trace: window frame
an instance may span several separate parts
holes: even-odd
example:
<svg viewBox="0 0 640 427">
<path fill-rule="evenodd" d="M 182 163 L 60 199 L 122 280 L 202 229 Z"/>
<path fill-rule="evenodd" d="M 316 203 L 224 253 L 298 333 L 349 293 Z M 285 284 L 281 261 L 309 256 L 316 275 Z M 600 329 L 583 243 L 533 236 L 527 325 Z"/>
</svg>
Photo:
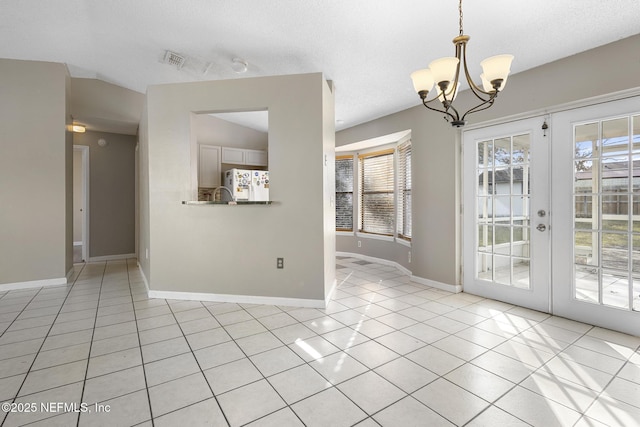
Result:
<svg viewBox="0 0 640 427">
<path fill-rule="evenodd" d="M 351 191 L 338 191 L 336 188 L 335 194 L 336 194 L 335 198 L 336 218 L 336 232 L 352 234 L 354 231 L 354 225 L 355 191 L 356 184 L 355 169 L 355 162 L 353 153 L 346 155 L 335 155 L 335 161 L 337 162 L 343 160 L 350 160 L 352 168 L 352 176 Z M 338 194 L 351 194 L 352 207 L 351 220 L 351 228 L 338 228 L 337 223 Z M 337 166 L 336 169 L 336 180 L 337 178 Z"/>
<path fill-rule="evenodd" d="M 381 237 L 394 238 L 396 234 L 395 230 L 396 228 L 397 199 L 396 190 L 396 147 L 380 150 L 378 146 L 378 151 L 373 151 L 362 153 L 358 153 L 358 175 L 359 179 L 358 184 L 358 223 L 357 232 L 366 235 L 373 235 Z M 393 208 L 393 212 L 389 215 L 391 220 L 390 233 L 372 231 L 371 229 L 365 229 L 365 216 L 364 212 L 365 206 L 365 195 L 375 195 L 391 194 L 393 200 L 391 204 Z M 365 191 L 364 187 L 365 183 L 364 174 L 365 174 L 364 163 L 366 159 L 379 158 L 385 156 L 391 156 L 391 173 L 392 173 L 390 189 L 384 190 L 375 190 Z"/>
</svg>

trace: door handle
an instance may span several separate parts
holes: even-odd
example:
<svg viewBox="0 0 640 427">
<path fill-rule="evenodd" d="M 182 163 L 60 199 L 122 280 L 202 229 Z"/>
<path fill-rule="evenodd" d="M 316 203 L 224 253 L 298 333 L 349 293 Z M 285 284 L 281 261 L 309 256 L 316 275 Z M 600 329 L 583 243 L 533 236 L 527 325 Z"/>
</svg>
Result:
<svg viewBox="0 0 640 427">
<path fill-rule="evenodd" d="M 536 227 L 538 231 L 544 232 L 546 230 L 546 226 L 544 224 L 540 224 Z"/>
</svg>

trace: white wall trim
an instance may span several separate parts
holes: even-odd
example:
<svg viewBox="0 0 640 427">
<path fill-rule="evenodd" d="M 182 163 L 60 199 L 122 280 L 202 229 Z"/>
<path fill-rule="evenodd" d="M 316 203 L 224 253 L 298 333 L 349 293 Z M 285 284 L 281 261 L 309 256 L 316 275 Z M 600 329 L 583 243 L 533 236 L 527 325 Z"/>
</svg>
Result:
<svg viewBox="0 0 640 427">
<path fill-rule="evenodd" d="M 309 308 L 317 308 L 324 309 L 337 285 L 337 281 L 334 281 L 334 285 L 331 290 L 326 300 L 318 300 L 291 298 L 270 297 L 223 294 L 184 292 L 150 290 L 149 283 L 139 262 L 138 261 L 137 265 L 142 277 L 149 298 L 154 298 L 180 300 L 203 301 L 219 302 L 240 303 L 267 305 L 289 306 Z"/>
<path fill-rule="evenodd" d="M 139 261 L 137 262 L 137 266 L 141 274 L 146 290 L 148 297 L 149 295 L 150 290 L 148 281 Z"/>
<path fill-rule="evenodd" d="M 73 246 L 82 246 L 83 242 L 81 241 L 74 241 L 73 244 Z"/>
<path fill-rule="evenodd" d="M 405 274 L 411 276 L 412 272 L 405 267 L 396 262 L 380 258 L 373 257 L 361 254 L 356 253 L 344 252 L 336 252 L 336 256 L 349 257 L 358 258 L 367 261 L 387 265 L 392 266 L 397 268 Z"/>
<path fill-rule="evenodd" d="M 0 284 L 0 291 L 5 291 L 25 289 L 44 287 L 65 285 L 69 282 L 66 276 L 61 278 L 47 279 L 30 281 Z"/>
<path fill-rule="evenodd" d="M 452 285 L 436 281 L 415 276 L 411 275 L 411 281 L 431 287 L 450 292 L 455 293 L 461 293 L 463 289 L 461 285 Z"/>
<path fill-rule="evenodd" d="M 337 287 L 338 282 L 336 278 L 335 280 L 334 278 L 332 286 L 328 293 L 325 297 L 325 307 L 322 308 L 326 308 L 326 305 L 328 305 L 332 298 L 335 291 Z"/>
<path fill-rule="evenodd" d="M 216 302 L 237 303 L 284 306 L 288 306 L 310 308 L 316 308 L 325 309 L 325 300 L 321 300 L 290 298 L 239 295 L 206 293 L 184 292 L 150 290 L 148 293 L 149 298 L 156 298 L 178 300 L 207 301 Z"/>
<path fill-rule="evenodd" d="M 125 254 L 109 255 L 105 256 L 91 257 L 89 258 L 89 262 L 97 262 L 106 261 L 121 260 L 133 258 L 137 258 L 135 253 L 131 253 L 129 254 Z"/>
<path fill-rule="evenodd" d="M 462 285 L 452 285 L 412 275 L 411 271 L 399 264 L 393 261 L 373 257 L 356 253 L 342 252 L 336 252 L 336 256 L 358 258 L 367 261 L 393 266 L 411 277 L 411 281 L 431 287 L 455 293 L 459 293 L 462 292 Z"/>
</svg>

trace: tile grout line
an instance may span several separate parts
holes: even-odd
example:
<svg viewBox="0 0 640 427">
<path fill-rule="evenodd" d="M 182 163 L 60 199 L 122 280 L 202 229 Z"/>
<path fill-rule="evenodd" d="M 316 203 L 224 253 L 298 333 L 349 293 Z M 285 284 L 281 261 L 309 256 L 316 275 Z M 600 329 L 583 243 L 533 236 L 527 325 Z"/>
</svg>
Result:
<svg viewBox="0 0 640 427">
<path fill-rule="evenodd" d="M 151 405 L 151 401 L 149 392 L 149 388 L 146 375 L 146 372 L 144 368 L 144 359 L 142 351 L 142 346 L 140 340 L 140 336 L 138 327 L 137 322 L 137 317 L 135 307 L 135 303 L 133 299 L 133 294 L 131 288 L 131 283 L 129 271 L 129 261 L 128 258 L 125 262 L 127 276 L 127 280 L 129 295 L 131 299 L 131 303 L 133 311 L 134 320 L 133 320 L 136 327 L 136 331 L 138 342 L 138 348 L 141 360 L 141 366 L 145 383 L 145 391 L 147 396 L 147 400 L 149 405 L 149 414 L 152 426 L 155 426 L 153 414 L 153 409 Z M 121 397 L 122 396 L 117 396 L 113 398 Z M 133 393 L 138 391 L 134 391 Z"/>
<path fill-rule="evenodd" d="M 93 327 L 89 344 L 89 351 L 87 357 L 87 365 L 85 370 L 85 374 L 83 382 L 81 395 L 80 402 L 83 402 L 85 390 L 86 389 L 87 377 L 91 359 L 91 352 L 93 345 L 93 337 L 95 336 L 95 332 L 98 315 L 100 307 L 100 300 L 104 283 L 104 279 L 105 273 L 107 269 L 107 265 L 108 261 L 105 261 L 101 279 L 100 284 L 98 295 L 98 299 L 96 303 L 96 313 L 94 319 Z M 79 427 L 80 423 L 81 415 L 79 413 L 76 422 L 76 427 Z M 85 262 L 85 266 L 87 265 Z M 74 284 L 75 287 L 75 281 Z"/>
<path fill-rule="evenodd" d="M 72 290 L 75 283 L 76 278 L 67 291 L 65 298 L 60 307 L 49 329 L 37 351 L 33 360 L 30 365 L 20 386 L 16 392 L 16 394 L 11 400 L 12 404 L 18 397 L 30 373 L 33 372 L 32 369 L 53 327 L 57 318 L 61 311 L 63 306 Z M 21 312 L 21 315 L 28 306 L 45 288 L 41 287 L 36 293 L 30 301 Z M 0 426 L 4 425 L 9 417 L 8 413 Z M 78 275 L 84 270 L 84 264 Z M 42 419 L 48 419 L 53 417 L 46 417 Z M 65 287 L 69 286 L 67 284 Z M 38 391 L 37 393 L 42 391 Z"/>
</svg>

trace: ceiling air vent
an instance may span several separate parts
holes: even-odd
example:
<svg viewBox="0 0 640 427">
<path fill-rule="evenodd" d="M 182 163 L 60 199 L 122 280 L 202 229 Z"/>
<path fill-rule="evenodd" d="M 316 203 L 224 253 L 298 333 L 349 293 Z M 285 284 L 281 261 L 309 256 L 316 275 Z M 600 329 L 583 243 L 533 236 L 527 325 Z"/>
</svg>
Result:
<svg viewBox="0 0 640 427">
<path fill-rule="evenodd" d="M 164 62 L 170 65 L 171 65 L 175 66 L 178 70 L 182 68 L 185 62 L 185 57 L 182 56 L 174 52 L 168 51 L 166 51 L 164 59 Z"/>
</svg>

